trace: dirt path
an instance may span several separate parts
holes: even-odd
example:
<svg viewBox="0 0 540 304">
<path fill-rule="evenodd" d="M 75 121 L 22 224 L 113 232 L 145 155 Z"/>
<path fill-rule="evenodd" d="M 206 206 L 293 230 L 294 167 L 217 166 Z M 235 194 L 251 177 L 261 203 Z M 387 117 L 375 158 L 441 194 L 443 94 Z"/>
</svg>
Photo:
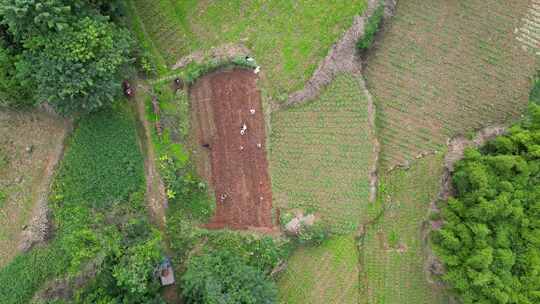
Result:
<svg viewBox="0 0 540 304">
<path fill-rule="evenodd" d="M 32 195 L 35 202 L 36 202 L 32 211 L 32 216 L 27 228 L 22 232 L 21 239 L 19 243 L 18 249 L 25 252 L 29 250 L 36 244 L 46 241 L 50 233 L 48 198 L 50 192 L 55 170 L 63 156 L 68 137 L 73 128 L 71 120 L 64 120 L 64 127 L 55 139 L 56 143 L 54 151 L 48 157 L 42 178 L 37 188 Z"/>
<path fill-rule="evenodd" d="M 167 256 L 172 256 L 172 252 L 169 246 L 169 242 L 166 232 L 166 211 L 168 204 L 166 190 L 156 165 L 156 155 L 151 140 L 151 128 L 153 127 L 146 118 L 145 109 L 145 98 L 146 94 L 145 90 L 140 88 L 147 88 L 141 84 L 134 100 L 136 113 L 137 113 L 138 137 L 141 148 L 143 152 L 146 182 L 147 186 L 145 196 L 145 200 L 152 220 L 162 233 L 163 239 L 163 248 Z M 181 303 L 180 297 L 177 292 L 177 286 L 175 284 L 163 288 L 162 295 L 167 303 Z"/>
</svg>

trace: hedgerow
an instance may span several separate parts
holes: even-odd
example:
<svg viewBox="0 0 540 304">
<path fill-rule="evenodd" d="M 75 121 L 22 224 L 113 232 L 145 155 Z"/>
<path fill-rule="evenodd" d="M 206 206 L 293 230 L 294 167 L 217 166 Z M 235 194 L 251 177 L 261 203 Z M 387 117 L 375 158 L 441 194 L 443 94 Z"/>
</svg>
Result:
<svg viewBox="0 0 540 304">
<path fill-rule="evenodd" d="M 538 184 L 540 176 L 540 106 L 531 102 L 528 118 L 510 129 L 507 135 L 501 136 L 479 149 L 466 150 L 464 159 L 456 164 L 452 179 L 457 193 L 443 206 L 441 216 L 444 223 L 443 228 L 433 233 L 434 250 L 446 267 L 446 272 L 441 276 L 455 291 L 464 303 L 524 304 L 540 302 L 540 294 L 537 289 L 540 284 L 540 191 Z"/>
<path fill-rule="evenodd" d="M 362 51 L 368 50 L 371 46 L 374 40 L 376 34 L 383 20 L 384 14 L 384 5 L 380 4 L 369 19 L 365 27 L 364 35 L 362 37 L 357 43 L 357 47 Z"/>
</svg>

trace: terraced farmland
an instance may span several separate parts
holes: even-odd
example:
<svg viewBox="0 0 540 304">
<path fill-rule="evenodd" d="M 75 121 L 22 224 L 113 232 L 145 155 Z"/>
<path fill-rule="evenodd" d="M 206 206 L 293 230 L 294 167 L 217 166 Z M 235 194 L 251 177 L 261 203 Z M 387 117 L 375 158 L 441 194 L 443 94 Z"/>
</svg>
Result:
<svg viewBox="0 0 540 304">
<path fill-rule="evenodd" d="M 305 210 L 315 211 L 334 232 L 345 233 L 356 230 L 363 215 L 367 213 L 369 190 L 368 172 L 372 161 L 372 152 L 371 140 L 368 128 L 367 99 L 362 94 L 360 85 L 355 77 L 350 75 L 342 75 L 337 78 L 318 99 L 307 104 L 275 113 L 272 119 L 272 126 L 270 164 L 274 196 L 274 206 L 287 210 L 298 208 Z"/>
<path fill-rule="evenodd" d="M 177 59 L 197 50 L 206 50 L 228 43 L 241 43 L 253 51 L 253 55 L 261 65 L 264 74 L 263 85 L 273 97 L 278 98 L 302 87 L 314 71 L 331 46 L 352 23 L 353 17 L 362 13 L 366 6 L 366 0 L 311 1 L 307 0 L 295 1 L 234 0 L 222 1 L 198 1 L 162 0 L 156 1 L 132 0 L 134 10 L 133 14 L 139 16 L 143 30 L 171 66 Z"/>
<path fill-rule="evenodd" d="M 521 42 L 524 48 L 525 49 L 530 51 L 540 57 L 540 0 L 531 0 L 530 7 L 526 15 L 522 20 L 522 26 L 516 29 L 517 38 L 516 39 Z"/>
<path fill-rule="evenodd" d="M 369 89 L 375 98 L 378 108 L 378 124 L 382 150 L 382 167 L 388 167 L 414 159 L 419 153 L 440 149 L 448 137 L 476 129 L 486 125 L 511 121 L 519 117 L 527 103 L 527 93 L 531 84 L 530 78 L 535 72 L 535 55 L 523 50 L 514 33 L 521 24 L 521 20 L 527 13 L 531 2 L 527 0 L 483 0 L 461 1 L 435 0 L 431 1 L 410 0 L 398 2 L 397 13 L 384 33 L 378 47 L 368 60 L 366 75 Z"/>
<path fill-rule="evenodd" d="M 442 173 L 441 159 L 442 154 L 427 157 L 416 163 L 408 171 L 400 170 L 395 171 L 383 179 L 385 192 L 381 193 L 386 209 L 384 216 L 373 225 L 369 225 L 361 247 L 361 261 L 360 265 L 362 286 L 361 290 L 360 303 L 370 304 L 391 303 L 440 304 L 449 303 L 442 291 L 428 283 L 424 270 L 424 248 L 422 232 L 422 222 L 427 219 L 430 202 L 435 198 L 439 190 L 439 178 Z"/>
<path fill-rule="evenodd" d="M 358 257 L 356 245 L 353 235 L 345 235 L 324 242 L 321 246 L 301 248 L 290 258 L 286 272 L 279 279 L 278 284 L 280 292 L 280 303 L 287 304 L 303 304 L 308 303 L 312 304 L 343 303 L 358 303 L 359 287 Z"/>
</svg>

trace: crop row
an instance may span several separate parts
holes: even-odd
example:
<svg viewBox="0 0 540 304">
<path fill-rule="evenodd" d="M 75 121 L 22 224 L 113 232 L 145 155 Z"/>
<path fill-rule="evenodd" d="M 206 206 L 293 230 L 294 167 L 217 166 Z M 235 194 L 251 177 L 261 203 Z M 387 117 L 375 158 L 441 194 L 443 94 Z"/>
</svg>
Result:
<svg viewBox="0 0 540 304">
<path fill-rule="evenodd" d="M 443 1 L 410 1 L 398 5 L 398 13 L 381 42 L 384 46 L 369 59 L 367 71 L 368 85 L 377 102 L 378 107 L 383 166 L 387 167 L 408 160 L 422 152 L 433 149 L 445 143 L 447 137 L 477 129 L 488 124 L 499 123 L 518 118 L 526 105 L 529 79 L 534 69 L 534 57 L 520 49 L 511 34 L 519 23 L 518 12 L 525 12 L 526 3 L 520 1 L 512 2 L 490 1 L 483 3 L 476 1 L 456 4 Z"/>
</svg>

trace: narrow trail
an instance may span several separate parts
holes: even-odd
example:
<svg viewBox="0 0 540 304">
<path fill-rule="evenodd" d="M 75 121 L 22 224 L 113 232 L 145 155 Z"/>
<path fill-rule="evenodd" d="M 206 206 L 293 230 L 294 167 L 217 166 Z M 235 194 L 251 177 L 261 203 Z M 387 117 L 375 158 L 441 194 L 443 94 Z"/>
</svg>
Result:
<svg viewBox="0 0 540 304">
<path fill-rule="evenodd" d="M 137 130 L 139 143 L 144 157 L 144 162 L 146 182 L 145 202 L 147 203 L 147 207 L 153 223 L 161 231 L 163 238 L 163 248 L 167 256 L 172 256 L 172 250 L 170 249 L 169 242 L 166 231 L 166 212 L 168 201 L 165 188 L 156 165 L 156 154 L 152 144 L 151 129 L 152 127 L 146 118 L 146 114 L 144 98 L 146 94 L 143 90 L 139 90 L 134 99 L 134 105 L 137 115 Z M 181 298 L 178 294 L 176 284 L 163 287 L 162 295 L 167 303 L 181 303 Z M 147 88 L 142 84 L 138 84 L 144 88 Z"/>
</svg>

